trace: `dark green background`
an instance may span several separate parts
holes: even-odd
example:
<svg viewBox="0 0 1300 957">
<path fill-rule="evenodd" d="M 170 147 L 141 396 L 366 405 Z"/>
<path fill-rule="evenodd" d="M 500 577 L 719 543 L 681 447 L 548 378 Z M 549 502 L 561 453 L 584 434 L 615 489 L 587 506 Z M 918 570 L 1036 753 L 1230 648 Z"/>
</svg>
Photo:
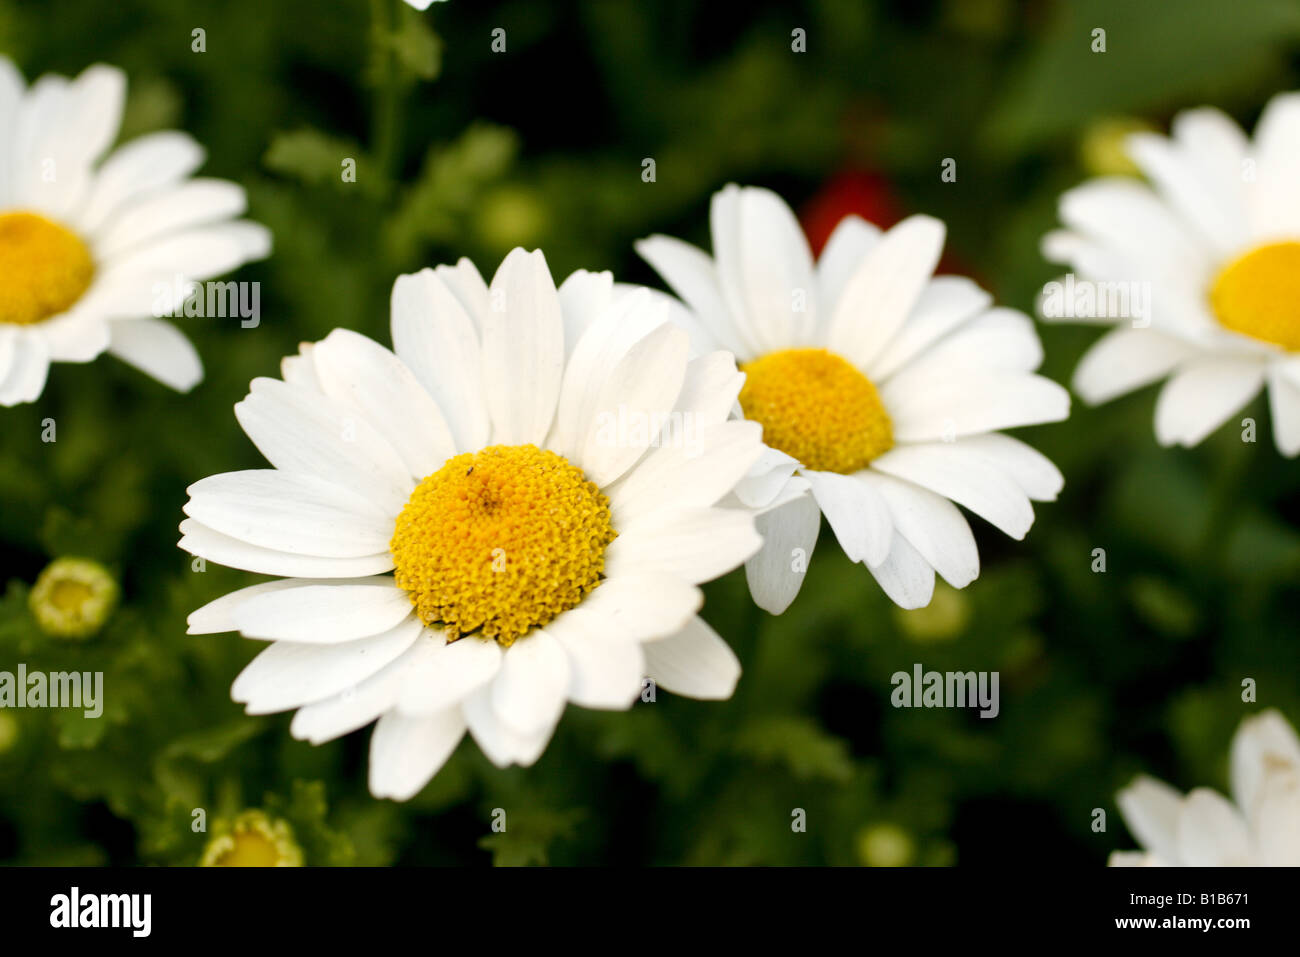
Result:
<svg viewBox="0 0 1300 957">
<path fill-rule="evenodd" d="M 0 860 L 15 863 L 194 863 L 205 839 L 188 828 L 193 807 L 217 817 L 264 806 L 293 822 L 309 863 L 864 863 L 871 829 L 905 834 L 913 863 L 1101 865 L 1110 850 L 1135 846 L 1114 812 L 1113 793 L 1142 769 L 1180 786 L 1226 786 L 1226 745 L 1243 714 L 1241 680 L 1256 679 L 1260 702 L 1300 718 L 1296 641 L 1298 464 L 1275 453 L 1263 399 L 1245 412 L 1259 422 L 1259 442 L 1246 445 L 1232 424 L 1195 450 L 1159 450 L 1152 434 L 1153 389 L 1023 434 L 1063 468 L 1067 487 L 1019 544 L 973 518 L 984 569 L 978 581 L 932 610 L 901 614 L 824 533 L 801 596 L 781 619 L 757 616 L 737 573 L 709 587 L 705 615 L 734 644 L 747 667 L 736 700 L 718 705 L 662 696 L 623 715 L 571 709 L 536 767 L 497 771 L 468 740 L 429 788 L 406 806 L 372 800 L 365 789 L 366 731 L 317 749 L 289 738 L 288 716 L 245 718 L 227 694 L 232 678 L 260 645 L 233 635 L 186 637 L 185 614 L 256 577 L 211 566 L 199 575 L 175 545 L 186 485 L 208 474 L 261 464 L 230 412 L 253 376 L 277 374 L 279 356 L 342 325 L 388 341 L 387 295 L 396 274 L 468 255 L 488 274 L 512 245 L 541 246 L 558 278 L 576 268 L 613 269 L 620 279 L 659 284 L 631 250 L 633 239 L 660 230 L 707 245 L 708 196 L 729 181 L 773 186 L 799 209 L 848 170 L 882 176 L 900 211 L 926 211 L 949 222 L 950 254 L 1008 305 L 1032 311 L 1035 291 L 1058 272 L 1037 253 L 1060 192 L 1086 177 L 1079 144 L 1100 119 L 1135 117 L 1162 127 L 1178 109 L 1212 102 L 1250 126 L 1271 94 L 1299 86 L 1300 6 L 1294 0 L 1021 2 L 984 0 L 698 4 L 679 2 L 437 3 L 426 15 L 386 2 L 0 1 L 0 46 L 29 76 L 113 62 L 131 75 L 125 137 L 164 126 L 190 130 L 210 151 L 204 171 L 247 186 L 252 216 L 275 231 L 276 254 L 238 275 L 262 283 L 262 325 L 246 331 L 234 320 L 180 320 L 205 359 L 207 381 L 180 397 L 106 356 L 91 366 L 57 365 L 39 402 L 0 413 L 0 668 L 104 670 L 107 702 L 101 721 L 55 711 L 1 711 Z M 28 587 L 52 556 L 97 556 L 121 577 L 125 603 L 97 640 L 68 646 L 39 634 L 25 606 Z M 889 676 L 918 662 L 936 670 L 999 670 L 1002 714 L 891 709 Z M 1046 327 L 1047 374 L 1065 382 L 1094 329 Z M 339 183 L 339 156 L 358 158 L 359 182 Z M 509 831 L 488 837 L 494 807 L 508 809 Z M 957 183 L 939 181 L 942 158 L 958 160 Z M 791 809 L 807 810 L 808 833 L 791 833 Z M 1107 29 L 1107 53 L 1090 52 L 1092 28 Z M 40 443 L 44 417 L 57 419 L 58 442 Z M 490 52 L 492 28 L 506 28 L 507 52 Z M 1107 549 L 1107 573 L 1090 571 L 1092 549 Z M 807 53 L 791 52 L 792 29 L 807 30 Z M 1110 814 L 1105 834 L 1090 829 L 1095 807 Z M 641 182 L 644 157 L 656 158 L 657 182 Z M 205 28 L 207 53 L 191 52 L 193 28 Z"/>
</svg>

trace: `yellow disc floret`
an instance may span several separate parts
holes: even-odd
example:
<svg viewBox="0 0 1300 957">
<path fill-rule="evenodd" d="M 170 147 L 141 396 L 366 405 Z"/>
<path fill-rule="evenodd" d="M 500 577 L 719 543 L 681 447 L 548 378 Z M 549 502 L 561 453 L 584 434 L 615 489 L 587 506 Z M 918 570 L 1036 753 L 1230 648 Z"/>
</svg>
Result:
<svg viewBox="0 0 1300 957">
<path fill-rule="evenodd" d="M 1229 329 L 1257 339 L 1278 345 L 1289 351 L 1300 351 L 1300 241 L 1285 241 L 1260 246 L 1241 256 L 1222 269 L 1215 281 L 1210 294 L 1211 304 L 1220 323 Z"/>
<path fill-rule="evenodd" d="M 615 537 L 607 497 L 563 456 L 528 445 L 491 447 L 453 457 L 419 484 L 399 516 L 391 543 L 396 583 L 406 590 L 425 624 L 442 626 L 452 640 L 476 631 L 505 645 L 581 602 L 601 582 L 605 549 Z"/>
<path fill-rule="evenodd" d="M 200 860 L 200 867 L 277 867 L 302 866 L 303 860 L 302 850 L 295 840 L 292 828 L 287 821 L 272 818 L 260 810 L 246 810 L 231 822 L 218 822 L 213 838 L 209 842 Z"/>
<path fill-rule="evenodd" d="M 773 352 L 741 366 L 747 378 L 738 398 L 746 417 L 762 424 L 764 443 L 799 460 L 803 466 L 812 470 L 851 473 L 863 468 L 893 446 L 892 423 L 873 383 L 845 359 L 824 349 L 806 348 Z"/>
<path fill-rule="evenodd" d="M 0 323 L 33 324 L 63 312 L 79 300 L 89 286 L 94 274 L 94 263 L 88 248 L 78 236 L 63 226 L 31 212 L 0 213 Z"/>
</svg>

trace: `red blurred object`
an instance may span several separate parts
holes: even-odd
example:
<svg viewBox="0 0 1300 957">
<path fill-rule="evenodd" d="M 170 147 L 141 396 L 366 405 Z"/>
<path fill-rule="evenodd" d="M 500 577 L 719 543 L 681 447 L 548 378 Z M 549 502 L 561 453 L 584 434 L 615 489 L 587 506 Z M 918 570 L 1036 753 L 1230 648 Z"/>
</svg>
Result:
<svg viewBox="0 0 1300 957">
<path fill-rule="evenodd" d="M 884 229 L 893 225 L 904 217 L 902 206 L 893 193 L 889 182 L 883 175 L 865 170 L 848 170 L 834 175 L 825 184 L 802 208 L 800 219 L 815 256 L 819 256 L 833 231 L 843 218 L 850 215 L 857 215 Z"/>
<path fill-rule="evenodd" d="M 883 174 L 861 169 L 851 169 L 834 174 L 813 197 L 804 204 L 800 214 L 800 220 L 815 257 L 819 257 L 834 229 L 846 216 L 857 215 L 882 229 L 887 229 L 915 211 L 906 209 L 893 190 L 890 182 Z M 935 274 L 963 274 L 982 282 L 946 245 Z"/>
</svg>

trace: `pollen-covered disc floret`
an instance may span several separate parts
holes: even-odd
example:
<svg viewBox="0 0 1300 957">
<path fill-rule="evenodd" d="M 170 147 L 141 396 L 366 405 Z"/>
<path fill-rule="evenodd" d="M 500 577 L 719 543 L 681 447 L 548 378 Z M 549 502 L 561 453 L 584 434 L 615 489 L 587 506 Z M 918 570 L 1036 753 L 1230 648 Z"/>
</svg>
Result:
<svg viewBox="0 0 1300 957">
<path fill-rule="evenodd" d="M 399 515 L 391 545 L 397 585 L 406 590 L 425 624 L 443 626 L 452 639 L 475 632 L 507 646 L 535 626 L 543 625 L 577 604 L 601 582 L 605 549 L 615 537 L 607 497 L 563 456 L 531 445 L 495 446 L 454 457 L 420 483 Z"/>
<path fill-rule="evenodd" d="M 893 446 L 892 423 L 873 383 L 845 359 L 823 348 L 801 348 L 773 352 L 741 366 L 747 378 L 738 398 L 746 417 L 762 424 L 765 443 L 797 459 L 807 469 L 845 473 L 857 472 Z"/>
<path fill-rule="evenodd" d="M 1300 351 L 1300 240 L 1262 245 L 1233 260 L 1216 277 L 1210 296 L 1214 311 L 1221 324 L 1227 328 L 1251 337 L 1278 345 L 1290 351 Z"/>
<path fill-rule="evenodd" d="M 64 311 L 78 301 L 88 288 L 94 275 L 94 262 L 86 245 L 74 232 L 34 212 L 0 212 L 0 323 L 28 325 L 40 322 Z"/>
</svg>

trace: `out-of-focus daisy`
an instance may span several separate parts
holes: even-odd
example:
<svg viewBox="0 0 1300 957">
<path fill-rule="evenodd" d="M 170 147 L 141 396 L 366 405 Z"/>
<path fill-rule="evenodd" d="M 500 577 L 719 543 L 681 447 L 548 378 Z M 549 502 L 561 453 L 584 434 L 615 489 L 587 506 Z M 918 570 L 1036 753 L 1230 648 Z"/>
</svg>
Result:
<svg viewBox="0 0 1300 957">
<path fill-rule="evenodd" d="M 1300 866 L 1300 738 L 1280 713 L 1271 709 L 1244 720 L 1233 738 L 1230 755 L 1231 801 L 1210 788 L 1197 788 L 1184 795 L 1163 782 L 1141 775 L 1116 797 L 1126 824 L 1145 851 L 1111 853 L 1110 866 Z"/>
<path fill-rule="evenodd" d="M 673 318 L 691 333 L 696 351 L 722 347 L 735 353 L 747 378 L 738 403 L 745 417 L 761 423 L 767 451 L 737 492 L 741 504 L 758 510 L 765 548 L 745 566 L 754 600 L 769 612 L 781 613 L 797 594 L 824 512 L 848 558 L 865 564 L 891 599 L 904 608 L 924 607 L 932 596 L 935 572 L 959 589 L 978 576 L 979 558 L 973 535 L 956 502 L 1020 540 L 1034 519 L 1031 500 L 1053 500 L 1062 485 L 1061 474 L 1042 454 L 998 430 L 1066 418 L 1069 396 L 1059 385 L 1035 374 L 1043 354 L 1031 320 L 1017 311 L 991 307 L 991 297 L 968 278 L 931 276 L 946 237 L 942 222 L 916 215 L 884 232 L 854 216 L 837 226 L 817 264 L 789 206 L 770 190 L 729 186 L 714 196 L 711 213 L 713 257 L 679 240 L 659 235 L 640 241 L 636 248 L 685 302 L 673 306 Z"/>
<path fill-rule="evenodd" d="M 729 698 L 741 669 L 729 646 L 696 615 L 703 600 L 697 585 L 737 567 L 761 545 L 751 515 L 717 506 L 762 453 L 758 427 L 727 420 L 743 379 L 725 352 L 688 359 L 688 340 L 646 292 L 618 295 L 609 274 L 574 273 L 557 291 L 542 253 L 514 250 L 487 285 L 469 261 L 398 278 L 392 294 L 392 352 L 364 336 L 340 329 L 283 362 L 284 381 L 258 378 L 235 411 L 240 424 L 274 468 L 216 475 L 191 486 L 180 547 L 218 563 L 283 578 L 224 596 L 189 616 L 191 633 L 229 631 L 275 641 L 238 676 L 231 693 L 255 715 L 299 708 L 291 732 L 313 742 L 326 741 L 379 719 L 371 743 L 370 787 L 374 795 L 408 799 L 441 767 L 467 729 L 496 765 L 532 764 L 544 749 L 567 702 L 605 710 L 631 707 L 647 675 L 667 690 L 699 698 Z"/>
<path fill-rule="evenodd" d="M 75 79 L 46 74 L 28 88 L 12 62 L 0 56 L 0 405 L 10 406 L 40 397 L 51 362 L 87 362 L 108 351 L 176 390 L 190 390 L 202 377 L 202 365 L 192 345 L 174 326 L 157 317 L 162 290 L 176 291 L 166 297 L 166 314 L 179 306 L 189 283 L 206 280 L 269 254 L 271 237 L 262 225 L 235 220 L 246 208 L 243 188 L 223 180 L 190 178 L 205 158 L 202 147 L 185 133 L 169 131 L 142 136 L 104 156 L 118 135 L 126 84 L 124 72 L 105 65 L 91 66 Z"/>
<path fill-rule="evenodd" d="M 1206 107 L 1177 115 L 1170 137 L 1140 132 L 1126 138 L 1126 150 L 1150 184 L 1127 178 L 1099 178 L 1065 193 L 1059 210 L 1066 229 L 1046 235 L 1042 248 L 1047 258 L 1070 265 L 1096 305 L 1091 309 L 1047 310 L 1046 316 L 1117 325 L 1086 354 L 1074 374 L 1074 388 L 1088 403 L 1100 403 L 1165 378 L 1155 412 L 1155 435 L 1162 445 L 1195 446 L 1268 386 L 1275 444 L 1284 456 L 1300 453 L 1300 152 L 1300 93 L 1277 95 L 1266 107 L 1251 141 L 1224 113 Z M 1151 314 L 1133 316 L 1116 292 L 1149 294 Z"/>
</svg>

